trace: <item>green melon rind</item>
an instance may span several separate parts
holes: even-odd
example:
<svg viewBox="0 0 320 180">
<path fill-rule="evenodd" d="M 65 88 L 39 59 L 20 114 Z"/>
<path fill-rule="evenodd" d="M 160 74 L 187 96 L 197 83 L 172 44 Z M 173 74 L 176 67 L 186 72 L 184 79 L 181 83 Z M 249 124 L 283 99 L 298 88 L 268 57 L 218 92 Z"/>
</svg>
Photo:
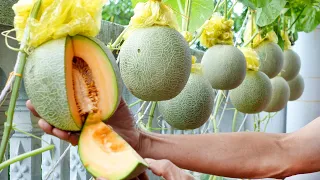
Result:
<svg viewBox="0 0 320 180">
<path fill-rule="evenodd" d="M 301 68 L 301 60 L 299 55 L 294 51 L 290 49 L 289 50 L 285 50 L 284 55 L 284 64 L 283 69 L 281 73 L 281 75 L 285 80 L 289 81 L 296 77 L 299 73 Z"/>
<path fill-rule="evenodd" d="M 66 42 L 71 41 L 68 36 L 67 38 L 62 38 L 46 42 L 34 50 L 27 59 L 24 72 L 24 80 L 26 92 L 39 115 L 52 125 L 62 130 L 77 131 L 81 129 L 74 121 L 69 108 L 67 97 L 65 78 L 66 71 L 65 70 L 65 56 Z"/>
<path fill-rule="evenodd" d="M 207 50 L 204 54 L 203 59 L 202 57 L 201 63 L 203 67 L 203 72 L 205 76 L 209 81 L 213 89 L 230 90 L 235 88 L 239 86 L 243 81 L 245 77 L 246 73 L 246 62 L 245 57 L 241 51 L 237 48 L 233 46 L 229 45 L 215 45 Z"/>
<path fill-rule="evenodd" d="M 289 101 L 294 101 L 300 98 L 302 95 L 304 91 L 305 85 L 303 77 L 299 74 L 295 77 L 295 78 L 289 81 L 288 80 L 288 84 L 290 88 L 290 96 Z"/>
<path fill-rule="evenodd" d="M 263 72 L 271 79 L 277 76 L 281 71 L 283 67 L 284 63 L 284 55 L 282 50 L 279 46 L 279 45 L 273 42 L 270 42 L 266 41 L 264 42 L 263 42 L 257 47 L 255 49 L 258 54 L 260 58 L 259 62 L 260 62 L 259 70 Z"/>
<path fill-rule="evenodd" d="M 65 79 L 65 50 L 67 41 L 71 41 L 71 38 L 87 38 L 83 36 L 76 36 L 72 37 L 66 37 L 46 42 L 34 50 L 27 59 L 24 71 L 24 83 L 27 94 L 39 115 L 52 125 L 62 130 L 73 131 L 77 131 L 81 130 L 82 126 L 75 123 L 72 116 L 67 99 L 67 95 Z M 109 61 L 112 65 L 118 79 L 118 102 L 115 106 L 114 111 L 116 110 L 116 105 L 120 103 L 121 87 L 122 87 L 119 81 L 120 73 L 117 69 L 114 57 L 108 49 L 102 44 L 98 40 L 94 40 L 94 38 L 89 38 L 98 44 L 108 56 Z M 59 87 L 65 87 L 60 89 Z"/>
<path fill-rule="evenodd" d="M 185 87 L 179 95 L 172 99 L 166 101 L 162 101 L 158 102 L 159 111 L 163 116 L 165 121 L 173 127 L 181 130 L 194 129 L 198 128 L 204 124 L 208 119 L 212 111 L 214 102 L 214 93 L 209 81 L 205 78 L 201 74 L 191 73 L 190 77 Z"/>
<path fill-rule="evenodd" d="M 190 74 L 191 68 L 191 52 L 187 42 L 179 32 L 171 28 L 164 26 L 154 26 L 152 27 L 136 29 L 122 45 L 118 58 L 120 62 L 120 70 L 123 81 L 125 85 L 132 94 L 140 99 L 147 101 L 159 101 L 171 99 L 179 94 L 186 84 Z"/>
<path fill-rule="evenodd" d="M 271 82 L 267 75 L 265 73 L 258 71 L 254 71 L 248 70 L 247 73 L 246 77 L 242 84 L 236 88 L 230 91 L 230 98 L 231 102 L 235 108 L 239 111 L 243 113 L 252 114 L 262 112 L 267 106 L 271 100 L 272 91 L 272 87 Z"/>
<path fill-rule="evenodd" d="M 274 77 L 276 78 L 271 79 L 272 89 L 272 97 L 270 102 L 267 107 L 264 111 L 267 112 L 277 112 L 281 110 L 285 107 L 289 100 L 290 94 L 290 88 L 286 80 L 283 78 L 279 76 Z"/>
</svg>

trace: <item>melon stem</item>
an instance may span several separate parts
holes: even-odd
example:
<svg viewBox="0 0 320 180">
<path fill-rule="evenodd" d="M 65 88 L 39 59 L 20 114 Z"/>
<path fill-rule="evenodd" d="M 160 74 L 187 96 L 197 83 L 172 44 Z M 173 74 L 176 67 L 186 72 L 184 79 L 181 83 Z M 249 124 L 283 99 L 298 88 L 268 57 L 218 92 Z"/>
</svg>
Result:
<svg viewBox="0 0 320 180">
<path fill-rule="evenodd" d="M 154 114 L 156 108 L 157 102 L 152 102 L 152 104 L 149 114 L 147 125 L 147 130 L 149 131 L 153 131 L 150 129 L 152 129 Z"/>
<path fill-rule="evenodd" d="M 227 0 L 225 0 L 224 14 L 225 19 L 227 20 L 228 18 L 228 4 Z"/>
<path fill-rule="evenodd" d="M 228 16 L 231 16 L 231 12 L 232 13 L 235 6 L 238 2 L 238 0 L 236 0 L 233 4 L 231 8 L 230 8 L 228 12 Z"/>
<path fill-rule="evenodd" d="M 12 164 L 16 162 L 21 161 L 32 156 L 34 156 L 42 153 L 46 151 L 48 151 L 54 149 L 54 145 L 48 145 L 48 146 L 34 150 L 20 155 L 10 159 L 0 164 L 0 170 L 1 170 L 6 167 L 7 167 Z"/>
<path fill-rule="evenodd" d="M 182 31 L 188 31 L 190 22 L 191 8 L 192 8 L 191 4 L 192 6 L 192 0 L 186 0 L 185 3 L 185 13 L 184 11 L 185 18 L 183 18 L 182 25 Z"/>
<path fill-rule="evenodd" d="M 235 132 L 235 130 L 237 119 L 236 119 L 238 112 L 237 108 L 234 112 L 234 114 L 232 124 L 232 132 Z"/>
<path fill-rule="evenodd" d="M 13 118 L 14 114 L 14 110 L 15 108 L 22 77 L 20 76 L 16 76 L 13 83 L 13 87 L 10 101 L 9 106 L 7 118 L 6 122 L 4 124 L 4 132 L 2 138 L 0 149 L 0 162 L 4 161 L 3 160 L 4 155 L 9 139 L 12 128 Z M 22 75 L 23 73 L 26 61 L 27 54 L 23 51 L 19 51 L 18 53 L 16 65 L 17 69 L 14 70 L 16 75 L 17 74 Z M 29 36 L 30 32 L 28 24 L 27 24 L 24 31 L 24 36 L 21 42 L 20 49 L 26 49 L 27 47 L 27 43 L 29 39 Z M 38 14 L 42 1 L 43 0 L 38 0 L 34 5 L 29 17 L 32 18 L 36 18 Z M 38 154 L 43 152 L 41 151 L 36 151 L 33 153 L 27 153 L 26 157 L 29 157 L 38 153 Z M 25 157 L 25 156 L 20 155 L 20 156 Z M 17 158 L 12 158 L 15 159 Z"/>
<path fill-rule="evenodd" d="M 116 48 L 120 43 L 123 39 L 124 34 L 127 32 L 130 27 L 130 25 L 128 25 L 121 33 L 117 38 L 114 43 L 110 45 L 110 43 L 107 47 L 112 51 L 113 49 L 117 49 Z"/>
<path fill-rule="evenodd" d="M 221 106 L 220 102 L 222 101 L 222 97 L 223 95 L 221 90 L 219 90 L 218 93 L 218 97 L 216 102 L 214 111 L 213 115 L 211 119 L 212 119 L 213 127 L 214 132 L 217 133 L 219 132 L 216 121 L 216 118 L 218 111 L 220 104 Z"/>
<path fill-rule="evenodd" d="M 130 108 L 140 103 L 141 102 L 143 102 L 143 100 L 137 100 L 136 102 L 132 103 L 128 106 Z"/>
</svg>

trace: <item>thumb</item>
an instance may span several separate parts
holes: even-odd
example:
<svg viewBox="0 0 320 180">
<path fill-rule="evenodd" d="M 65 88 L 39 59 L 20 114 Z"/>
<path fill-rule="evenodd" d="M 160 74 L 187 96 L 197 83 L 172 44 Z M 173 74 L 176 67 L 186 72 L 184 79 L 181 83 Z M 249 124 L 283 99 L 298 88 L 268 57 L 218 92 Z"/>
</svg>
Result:
<svg viewBox="0 0 320 180">
<path fill-rule="evenodd" d="M 164 177 L 166 180 L 168 176 L 170 175 L 170 171 L 167 169 L 174 169 L 173 164 L 168 160 L 157 160 L 146 158 L 145 161 L 149 164 L 149 168 L 155 175 Z"/>
</svg>

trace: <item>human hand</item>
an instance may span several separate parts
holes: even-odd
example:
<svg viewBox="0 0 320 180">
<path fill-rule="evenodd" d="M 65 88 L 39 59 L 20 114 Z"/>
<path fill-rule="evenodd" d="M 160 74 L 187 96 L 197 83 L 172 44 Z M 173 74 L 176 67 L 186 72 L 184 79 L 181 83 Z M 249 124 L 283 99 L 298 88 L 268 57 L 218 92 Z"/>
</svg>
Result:
<svg viewBox="0 0 320 180">
<path fill-rule="evenodd" d="M 107 124 L 111 126 L 116 132 L 136 150 L 138 149 L 139 141 L 139 133 L 135 128 L 133 123 L 134 121 L 133 117 L 131 114 L 129 109 L 123 99 L 121 98 L 120 104 L 114 114 L 108 119 Z M 78 144 L 80 133 L 78 132 L 70 132 L 64 131 L 54 127 L 48 123 L 43 119 L 39 119 L 38 123 L 41 129 L 48 134 L 55 136 L 63 140 L 70 142 L 74 146 Z M 30 100 L 29 99 L 26 103 L 27 108 L 37 117 L 41 118 L 39 114 L 37 113 Z"/>
</svg>

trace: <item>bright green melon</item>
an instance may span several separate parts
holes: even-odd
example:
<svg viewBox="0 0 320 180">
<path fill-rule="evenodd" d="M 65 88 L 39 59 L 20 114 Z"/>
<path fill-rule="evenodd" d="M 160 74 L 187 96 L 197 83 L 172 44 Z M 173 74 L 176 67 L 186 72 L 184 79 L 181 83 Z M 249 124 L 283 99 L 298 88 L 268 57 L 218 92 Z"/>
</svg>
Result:
<svg viewBox="0 0 320 180">
<path fill-rule="evenodd" d="M 113 55 L 105 45 L 96 39 L 78 35 L 71 37 L 66 37 L 49 41 L 36 48 L 27 59 L 24 74 L 24 80 L 26 92 L 39 115 L 52 125 L 60 129 L 70 131 L 77 131 L 81 130 L 84 121 L 88 113 L 100 110 L 102 120 L 108 119 L 115 111 L 120 101 L 122 87 L 120 73 Z"/>
<path fill-rule="evenodd" d="M 299 74 L 295 77 L 295 78 L 289 81 L 288 82 L 290 89 L 290 96 L 289 100 L 292 101 L 294 101 L 300 98 L 302 95 L 304 91 L 305 86 L 303 77 Z"/>
<path fill-rule="evenodd" d="M 236 88 L 230 91 L 230 98 L 231 102 L 236 109 L 241 112 L 251 114 L 258 113 L 264 110 L 267 106 L 271 100 L 272 91 L 272 87 L 271 82 L 267 75 L 265 73 L 258 71 L 254 71 L 248 70 L 247 73 L 246 77 L 242 84 Z"/>
<path fill-rule="evenodd" d="M 235 88 L 239 86 L 243 81 L 245 77 L 246 73 L 246 61 L 244 56 L 242 52 L 237 48 L 231 45 L 215 45 L 207 50 L 204 54 L 201 63 L 203 67 L 203 71 L 206 78 L 207 78 L 214 89 L 226 90 L 230 90 Z"/>
<path fill-rule="evenodd" d="M 279 76 L 277 76 L 272 79 L 271 78 L 272 90 L 272 97 L 270 102 L 267 107 L 264 111 L 267 112 L 277 112 L 283 109 L 286 105 L 289 100 L 290 94 L 290 89 L 288 84 L 286 80 L 283 78 Z"/>
<path fill-rule="evenodd" d="M 281 73 L 281 75 L 285 80 L 289 81 L 296 77 L 299 74 L 301 66 L 301 61 L 299 55 L 294 51 L 290 49 L 289 50 L 285 50 L 284 55 L 284 64 L 283 69 Z"/>
<path fill-rule="evenodd" d="M 118 57 L 120 62 L 120 70 L 124 83 L 130 92 L 135 96 L 146 101 L 159 101 L 171 99 L 179 94 L 186 84 L 191 70 L 191 52 L 187 42 L 179 32 L 171 28 L 162 26 L 152 26 L 154 27 L 143 28 L 139 28 L 133 31 L 123 44 Z"/>
<path fill-rule="evenodd" d="M 194 129 L 198 128 L 204 124 L 208 119 L 212 111 L 214 102 L 214 95 L 213 90 L 209 82 L 201 74 L 191 73 L 190 77 L 185 87 L 179 95 L 172 99 L 166 101 L 162 101 L 158 102 L 159 111 L 163 116 L 166 122 L 175 128 L 182 130 Z"/>
<path fill-rule="evenodd" d="M 283 67 L 284 61 L 284 57 L 282 49 L 276 43 L 272 42 L 264 41 L 257 47 L 255 49 L 258 54 L 260 58 L 260 63 L 259 70 L 265 73 L 269 78 L 273 78 L 278 75 L 281 71 Z"/>
</svg>

